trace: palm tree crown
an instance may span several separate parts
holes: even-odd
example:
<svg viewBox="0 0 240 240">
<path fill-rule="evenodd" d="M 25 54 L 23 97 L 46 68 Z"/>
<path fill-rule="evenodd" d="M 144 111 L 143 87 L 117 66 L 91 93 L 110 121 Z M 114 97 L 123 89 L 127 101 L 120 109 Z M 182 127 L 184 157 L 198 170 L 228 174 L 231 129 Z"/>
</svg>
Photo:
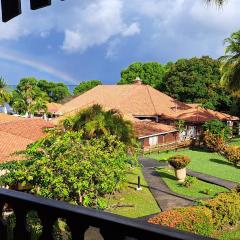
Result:
<svg viewBox="0 0 240 240">
<path fill-rule="evenodd" d="M 229 89 L 236 92 L 240 90 L 240 31 L 233 33 L 230 38 L 225 39 L 225 44 L 226 42 L 227 46 L 225 50 L 225 56 L 220 57 L 220 61 L 222 62 L 222 78 L 221 80 L 223 85 L 227 86 Z"/>
<path fill-rule="evenodd" d="M 0 105 L 2 106 L 5 104 L 3 103 L 9 102 L 11 94 L 10 96 L 10 94 L 7 89 L 7 87 L 8 87 L 6 83 L 2 77 L 0 77 Z"/>
</svg>

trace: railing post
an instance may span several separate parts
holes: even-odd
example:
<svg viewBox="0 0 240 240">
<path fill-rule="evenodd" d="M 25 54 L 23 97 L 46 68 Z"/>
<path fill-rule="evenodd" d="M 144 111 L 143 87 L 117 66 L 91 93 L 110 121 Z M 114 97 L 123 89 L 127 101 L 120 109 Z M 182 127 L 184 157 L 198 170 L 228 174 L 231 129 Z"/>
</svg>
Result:
<svg viewBox="0 0 240 240">
<path fill-rule="evenodd" d="M 31 235 L 29 231 L 28 233 L 26 220 L 27 214 L 27 209 L 23 207 L 22 208 L 20 204 L 18 207 L 16 203 L 13 208 L 16 218 L 16 224 L 13 231 L 14 239 L 15 240 L 22 239 L 26 240 L 31 239 Z"/>
<path fill-rule="evenodd" d="M 56 220 L 56 218 L 51 215 L 51 213 L 43 211 L 38 211 L 38 215 L 41 221 L 42 229 L 42 233 L 39 239 L 40 240 L 54 240 L 53 235 L 53 227 L 54 223 Z"/>
<path fill-rule="evenodd" d="M 4 201 L 0 201 L 0 236 L 2 240 L 8 239 L 7 238 L 7 228 L 4 222 L 3 216 L 4 212 L 3 214 L 4 203 L 5 205 Z"/>
<path fill-rule="evenodd" d="M 67 223 L 71 231 L 72 239 L 73 240 L 84 240 L 85 233 L 88 228 L 89 228 L 89 224 L 84 223 L 80 221 L 77 219 L 72 218 L 67 220 Z"/>
</svg>

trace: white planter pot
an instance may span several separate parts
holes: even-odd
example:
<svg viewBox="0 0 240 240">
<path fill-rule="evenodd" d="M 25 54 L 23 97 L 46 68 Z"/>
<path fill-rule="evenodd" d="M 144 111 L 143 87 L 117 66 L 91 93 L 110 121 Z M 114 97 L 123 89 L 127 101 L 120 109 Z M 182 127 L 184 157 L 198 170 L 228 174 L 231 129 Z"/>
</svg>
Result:
<svg viewBox="0 0 240 240">
<path fill-rule="evenodd" d="M 186 168 L 181 168 L 183 169 L 175 169 L 175 175 L 178 180 L 178 182 L 182 183 L 183 182 L 185 181 L 186 177 Z"/>
</svg>

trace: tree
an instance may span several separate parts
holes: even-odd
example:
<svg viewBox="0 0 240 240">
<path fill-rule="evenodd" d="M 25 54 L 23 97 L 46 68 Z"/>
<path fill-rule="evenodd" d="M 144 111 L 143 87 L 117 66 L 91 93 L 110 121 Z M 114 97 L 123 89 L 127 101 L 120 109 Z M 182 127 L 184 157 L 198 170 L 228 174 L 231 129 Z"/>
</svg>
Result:
<svg viewBox="0 0 240 240">
<path fill-rule="evenodd" d="M 28 114 L 33 112 L 33 106 L 36 102 L 37 99 L 42 99 L 42 100 L 47 102 L 49 99 L 48 95 L 40 89 L 37 85 L 38 81 L 33 77 L 28 77 L 30 78 L 25 78 L 21 79 L 15 90 L 14 90 L 12 94 L 13 96 L 10 102 L 10 104 L 14 110 L 21 114 L 25 113 Z"/>
<path fill-rule="evenodd" d="M 226 42 L 227 46 L 225 50 L 225 56 L 223 56 L 219 59 L 222 63 L 222 68 L 221 66 L 222 72 L 222 82 L 226 87 L 235 92 L 240 90 L 240 31 L 239 31 L 232 34 L 231 37 L 225 39 L 225 44 Z"/>
<path fill-rule="evenodd" d="M 126 69 L 122 70 L 121 75 L 121 80 L 117 83 L 120 84 L 132 84 L 136 78 L 136 77 L 140 77 L 143 83 L 146 84 L 150 85 L 155 88 L 159 88 L 160 84 L 161 84 L 166 70 L 165 66 L 159 63 L 155 62 L 149 62 L 145 63 L 139 62 L 135 62 L 127 67 Z"/>
<path fill-rule="evenodd" d="M 8 91 L 7 89 L 7 85 L 3 78 L 1 76 L 0 81 L 0 106 L 4 107 L 5 103 L 8 103 L 10 101 L 11 95 Z"/>
<path fill-rule="evenodd" d="M 172 97 L 177 99 L 183 102 L 190 103 L 202 103 L 204 107 L 208 107 L 215 110 L 224 111 L 229 111 L 230 107 L 232 103 L 233 99 L 230 93 L 221 86 L 220 86 L 219 82 L 221 78 L 220 67 L 219 61 L 213 59 L 207 56 L 199 58 L 183 59 L 178 60 L 175 64 L 171 64 L 169 69 L 166 73 L 163 81 L 159 89 Z"/>
<path fill-rule="evenodd" d="M 215 120 L 211 120 L 204 123 L 203 128 L 204 131 L 207 131 L 212 134 L 215 135 L 222 137 L 224 140 L 229 139 L 229 138 L 231 135 L 231 129 L 226 124 L 221 121 L 214 119 Z"/>
<path fill-rule="evenodd" d="M 212 3 L 218 5 L 216 6 L 221 6 L 227 1 L 225 0 L 204 0 L 208 3 Z"/>
<path fill-rule="evenodd" d="M 120 189 L 125 179 L 126 174 L 130 166 L 128 161 L 135 162 L 137 157 L 130 156 L 126 153 L 124 144 L 118 140 L 115 136 L 109 135 L 102 136 L 97 139 L 93 138 L 87 140 L 83 139 L 81 131 L 74 132 L 70 131 L 60 132 L 50 131 L 48 136 L 28 146 L 24 156 L 29 161 L 19 163 L 17 167 L 12 168 L 10 172 L 0 178 L 1 184 L 13 185 L 20 184 L 23 186 L 31 186 L 31 192 L 37 195 L 54 199 L 66 201 L 74 204 L 92 207 L 103 208 L 106 206 L 105 196 L 114 192 Z"/>
<path fill-rule="evenodd" d="M 69 130 L 72 131 L 76 131 L 83 130 L 83 136 L 85 139 L 98 138 L 107 134 L 113 135 L 117 136 L 117 139 L 124 143 L 130 149 L 136 146 L 136 139 L 132 124 L 131 122 L 124 119 L 120 113 L 116 110 L 112 110 L 104 111 L 100 105 L 94 105 L 81 111 L 73 117 L 69 117 L 63 120 L 61 127 L 65 131 Z"/>
<path fill-rule="evenodd" d="M 89 80 L 91 81 L 86 81 L 82 82 L 76 87 L 74 89 L 74 95 L 77 95 L 82 94 L 87 91 L 99 85 L 102 85 L 102 82 L 98 80 Z"/>
<path fill-rule="evenodd" d="M 53 102 L 60 102 L 65 98 L 71 95 L 69 90 L 67 86 L 63 83 L 57 83 L 51 82 L 44 80 L 40 80 L 37 82 L 37 86 L 41 89 L 40 90 L 44 92 L 48 95 L 50 101 Z"/>
</svg>

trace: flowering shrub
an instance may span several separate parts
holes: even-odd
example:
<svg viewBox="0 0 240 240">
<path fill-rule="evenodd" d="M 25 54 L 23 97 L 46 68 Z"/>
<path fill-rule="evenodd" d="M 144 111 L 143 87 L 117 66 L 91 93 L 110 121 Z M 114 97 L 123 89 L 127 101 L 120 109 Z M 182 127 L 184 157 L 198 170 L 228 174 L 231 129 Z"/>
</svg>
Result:
<svg viewBox="0 0 240 240">
<path fill-rule="evenodd" d="M 181 169 L 186 167 L 190 162 L 190 158 L 188 156 L 180 155 L 175 155 L 173 156 L 168 159 L 169 163 L 173 168 L 177 169 Z"/>
<path fill-rule="evenodd" d="M 204 201 L 202 201 L 202 204 L 209 209 L 212 213 L 213 218 L 215 226 L 218 228 L 222 228 L 225 226 L 231 225 L 236 225 L 240 220 L 240 193 L 236 191 L 233 191 L 229 193 L 221 193 L 215 198 L 210 200 Z"/>
<path fill-rule="evenodd" d="M 204 135 L 204 141 L 206 146 L 211 150 L 217 152 L 223 156 L 230 162 L 236 166 L 240 163 L 240 147 L 227 145 L 221 136 L 215 135 L 207 131 Z"/>
<path fill-rule="evenodd" d="M 192 206 L 194 207 L 190 207 L 175 209 L 163 212 L 150 219 L 149 218 L 149 223 L 158 224 L 174 228 L 181 230 L 187 231 L 207 236 L 211 235 L 214 229 L 213 221 L 211 212 L 208 208 L 200 206 Z"/>
</svg>

